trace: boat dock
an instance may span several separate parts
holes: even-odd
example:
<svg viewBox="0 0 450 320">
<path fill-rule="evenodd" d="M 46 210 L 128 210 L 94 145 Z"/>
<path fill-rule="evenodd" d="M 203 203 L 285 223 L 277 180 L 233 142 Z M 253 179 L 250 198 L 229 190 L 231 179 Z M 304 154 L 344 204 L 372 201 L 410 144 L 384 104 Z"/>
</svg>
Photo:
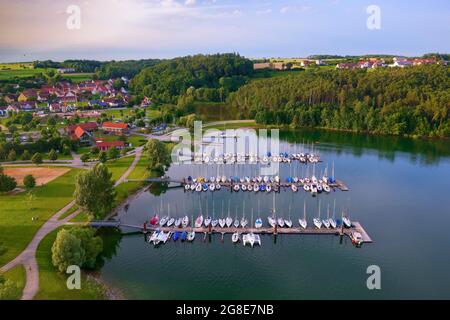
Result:
<svg viewBox="0 0 450 320">
<path fill-rule="evenodd" d="M 174 179 L 167 177 L 162 178 L 158 178 L 138 179 L 128 179 L 124 182 L 146 182 L 169 183 L 174 183 L 181 185 L 178 187 L 183 187 L 188 184 L 189 184 L 186 179 Z M 278 183 L 272 182 L 274 183 L 270 183 L 272 187 L 278 187 L 277 193 L 284 189 L 290 189 L 292 185 L 295 185 L 303 190 L 303 183 L 297 182 L 299 183 L 295 183 L 283 182 Z M 329 183 L 328 186 L 334 190 L 346 191 L 350 191 L 349 190 L 348 186 L 341 180 L 337 180 L 333 183 Z M 238 192 L 233 190 L 233 185 L 244 185 L 249 186 L 249 185 L 253 186 L 255 184 L 246 182 L 242 183 L 235 183 L 228 181 L 226 182 L 219 182 L 220 186 L 227 189 L 232 192 Z M 186 190 L 185 190 L 185 192 L 191 192 Z"/>
<path fill-rule="evenodd" d="M 195 233 L 212 234 L 232 234 L 236 232 L 241 233 L 268 234 L 272 234 L 276 235 L 280 234 L 293 235 L 330 235 L 347 236 L 351 238 L 352 232 L 360 232 L 362 239 L 362 243 L 372 243 L 372 239 L 360 223 L 356 221 L 352 221 L 352 228 L 344 228 L 340 226 L 336 228 L 322 228 L 318 229 L 313 227 L 308 227 L 304 229 L 300 227 L 285 228 L 275 227 L 277 228 L 269 227 L 256 228 L 250 227 L 243 228 L 241 227 L 227 227 L 221 228 L 220 226 L 212 227 L 189 227 L 185 228 L 169 227 L 155 227 L 147 225 L 138 225 L 124 224 L 119 221 L 92 221 L 89 226 L 96 227 L 106 227 L 127 228 L 136 229 L 143 233 L 148 233 L 157 230 L 168 232 L 173 232 L 194 231 Z"/>
</svg>

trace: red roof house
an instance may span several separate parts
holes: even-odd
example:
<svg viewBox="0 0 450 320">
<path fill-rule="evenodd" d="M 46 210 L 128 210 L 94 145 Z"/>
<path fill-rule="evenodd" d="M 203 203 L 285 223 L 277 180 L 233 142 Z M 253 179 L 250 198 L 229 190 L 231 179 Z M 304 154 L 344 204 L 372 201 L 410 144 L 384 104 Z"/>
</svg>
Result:
<svg viewBox="0 0 450 320">
<path fill-rule="evenodd" d="M 129 132 L 129 128 L 128 124 L 119 122 L 104 122 L 101 127 L 104 132 L 111 133 L 118 135 L 122 135 L 130 133 Z"/>
<path fill-rule="evenodd" d="M 100 149 L 98 150 L 105 151 L 111 148 L 121 149 L 125 147 L 125 143 L 122 141 L 109 141 L 97 140 L 94 145 Z"/>
</svg>

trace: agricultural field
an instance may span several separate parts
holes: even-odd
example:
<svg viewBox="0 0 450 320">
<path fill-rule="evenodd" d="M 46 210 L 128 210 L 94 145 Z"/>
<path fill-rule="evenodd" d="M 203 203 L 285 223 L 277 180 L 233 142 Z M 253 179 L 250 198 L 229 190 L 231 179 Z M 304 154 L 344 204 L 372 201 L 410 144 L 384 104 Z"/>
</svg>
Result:
<svg viewBox="0 0 450 320">
<path fill-rule="evenodd" d="M 10 63 L 12 64 L 6 63 L 0 64 L 0 80 L 7 80 L 11 79 L 15 77 L 30 77 L 40 73 L 46 72 L 50 70 L 54 70 L 55 69 L 34 68 L 32 63 L 28 62 L 22 63 Z"/>
</svg>

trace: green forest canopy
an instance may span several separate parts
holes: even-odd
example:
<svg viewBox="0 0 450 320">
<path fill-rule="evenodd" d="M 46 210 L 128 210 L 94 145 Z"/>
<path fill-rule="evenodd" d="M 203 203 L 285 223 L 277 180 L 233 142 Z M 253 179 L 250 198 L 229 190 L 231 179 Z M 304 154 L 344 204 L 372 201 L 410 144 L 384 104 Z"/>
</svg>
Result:
<svg viewBox="0 0 450 320">
<path fill-rule="evenodd" d="M 290 125 L 294 127 L 318 127 L 397 135 L 440 136 L 450 136 L 450 68 L 437 65 L 406 68 L 390 68 L 367 71 L 363 70 L 322 70 L 299 73 L 293 76 L 255 80 L 241 87 L 229 96 L 229 103 L 238 110 L 240 118 L 255 118 L 258 123 L 284 125 Z"/>
<path fill-rule="evenodd" d="M 146 96 L 150 98 L 154 101 L 169 103 L 175 103 L 180 95 L 185 94 L 187 89 L 191 87 L 198 88 L 217 88 L 221 86 L 219 80 L 224 77 L 243 76 L 249 76 L 253 71 L 253 63 L 249 60 L 237 54 L 229 53 L 230 54 L 197 55 L 177 58 L 170 60 L 166 60 L 154 66 L 144 69 L 132 80 L 130 86 L 134 93 L 141 96 Z"/>
</svg>

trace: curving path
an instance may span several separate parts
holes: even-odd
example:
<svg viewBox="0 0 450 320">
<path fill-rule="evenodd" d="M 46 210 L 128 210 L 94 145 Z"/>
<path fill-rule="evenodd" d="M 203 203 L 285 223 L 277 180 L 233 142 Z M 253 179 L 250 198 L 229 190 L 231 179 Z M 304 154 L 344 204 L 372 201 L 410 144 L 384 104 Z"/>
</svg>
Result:
<svg viewBox="0 0 450 320">
<path fill-rule="evenodd" d="M 36 251 L 39 244 L 46 235 L 63 225 L 67 223 L 81 211 L 77 210 L 63 219 L 59 220 L 59 218 L 75 205 L 75 201 L 73 200 L 68 204 L 57 212 L 48 220 L 42 226 L 35 235 L 25 250 L 18 256 L 0 269 L 1 272 L 5 272 L 22 263 L 26 271 L 26 281 L 21 300 L 32 300 L 38 291 L 39 289 L 39 270 L 36 258 Z M 123 175 L 115 182 L 115 186 L 117 186 L 125 181 L 129 174 L 133 171 L 141 157 L 143 148 L 140 147 L 135 149 L 135 159 Z"/>
</svg>

